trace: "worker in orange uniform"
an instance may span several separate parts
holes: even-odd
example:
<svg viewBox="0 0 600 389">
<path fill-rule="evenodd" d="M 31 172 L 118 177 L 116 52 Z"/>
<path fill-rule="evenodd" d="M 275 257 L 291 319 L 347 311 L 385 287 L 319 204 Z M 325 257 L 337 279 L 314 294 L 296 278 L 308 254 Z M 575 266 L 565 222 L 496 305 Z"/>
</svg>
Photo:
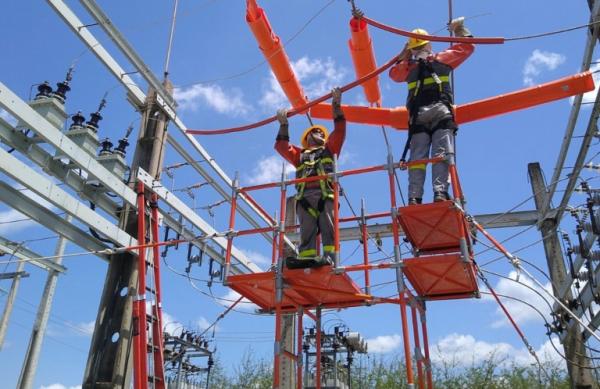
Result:
<svg viewBox="0 0 600 389">
<path fill-rule="evenodd" d="M 300 233 L 301 239 L 297 258 L 286 258 L 286 264 L 287 268 L 298 268 L 317 267 L 333 263 L 335 250 L 334 239 L 333 192 L 331 179 L 324 179 L 316 181 L 297 183 L 296 209 L 300 224 Z M 346 121 L 341 106 L 341 92 L 340 88 L 333 88 L 332 93 L 332 110 L 334 122 L 334 130 L 330 136 L 326 127 L 319 125 L 312 125 L 305 130 L 300 139 L 302 148 L 289 143 L 287 112 L 285 109 L 278 111 L 277 116 L 280 126 L 276 139 L 275 148 L 281 156 L 296 167 L 296 178 L 303 178 L 327 174 L 334 172 L 334 159 L 340 154 L 346 133 Z M 323 257 L 317 257 L 317 236 L 320 232 L 323 245 Z"/>
<path fill-rule="evenodd" d="M 458 128 L 454 119 L 453 104 L 453 92 L 450 83 L 450 73 L 466 60 L 474 51 L 474 45 L 467 43 L 458 43 L 439 53 L 432 53 L 431 43 L 427 40 L 410 37 L 396 64 L 390 70 L 389 75 L 392 80 L 409 84 L 406 106 L 409 112 L 409 133 L 406 146 L 401 161 L 405 159 L 409 147 L 411 161 L 429 158 L 430 150 L 432 156 L 446 156 L 444 161 L 433 164 L 432 169 L 433 198 L 435 202 L 448 200 L 449 175 L 448 170 L 449 163 L 453 163 L 454 155 L 454 137 Z M 409 205 L 422 204 L 423 188 L 426 175 L 426 164 L 416 164 L 408 167 L 409 183 L 408 189 Z M 448 28 L 458 37 L 472 37 L 471 33 L 464 25 L 464 17 L 453 19 Z M 424 29 L 414 29 L 413 33 L 428 35 Z"/>
</svg>

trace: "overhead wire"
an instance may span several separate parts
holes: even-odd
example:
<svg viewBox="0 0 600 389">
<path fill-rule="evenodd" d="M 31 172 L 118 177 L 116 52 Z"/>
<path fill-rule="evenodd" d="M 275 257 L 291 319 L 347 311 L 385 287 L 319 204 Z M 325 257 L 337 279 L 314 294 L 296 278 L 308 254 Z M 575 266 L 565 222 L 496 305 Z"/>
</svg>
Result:
<svg viewBox="0 0 600 389">
<path fill-rule="evenodd" d="M 214 130 L 199 130 L 189 129 L 185 133 L 197 135 L 219 135 L 246 131 L 266 125 L 277 120 L 277 116 L 275 115 L 254 123 L 241 126 Z M 363 83 L 380 74 L 395 64 L 400 53 L 390 59 L 390 60 L 380 67 L 364 76 L 339 88 L 343 93 Z M 333 94 L 330 92 L 322 96 L 312 100 L 296 108 L 290 109 L 287 114 L 288 117 L 304 112 L 315 105 L 331 98 Z"/>
<path fill-rule="evenodd" d="M 546 327 L 549 327 L 550 325 L 547 320 L 543 313 L 537 308 L 533 305 L 524 300 L 520 299 L 516 297 L 498 293 L 496 293 L 498 296 L 509 299 L 514 300 L 523 304 L 529 307 L 537 313 L 541 317 L 544 322 Z M 559 351 L 553 342 L 553 339 L 550 333 L 546 333 L 550 341 L 551 345 L 554 349 L 557 354 L 563 359 L 568 362 L 579 367 L 587 369 L 595 369 L 595 367 L 591 368 L 591 367 L 582 366 L 576 362 L 569 359 Z M 481 291 L 482 294 L 487 294 L 491 295 L 490 292 Z M 596 357 L 592 357 L 592 359 L 599 359 Z M 580 355 L 582 354 L 576 353 Z"/>
<path fill-rule="evenodd" d="M 281 49 L 277 50 L 272 54 L 259 63 L 244 71 L 228 76 L 222 77 L 190 83 L 179 85 L 178 88 L 183 88 L 192 86 L 196 85 L 213 83 L 221 81 L 225 81 L 241 77 L 254 71 L 263 66 L 271 58 L 276 55 L 299 36 L 313 21 L 331 5 L 337 0 L 331 0 L 322 7 L 305 22 L 297 32 L 296 32 L 289 38 L 282 43 Z"/>
<path fill-rule="evenodd" d="M 592 330 L 573 312 L 558 298 L 551 292 L 546 289 L 533 275 L 520 265 L 517 257 L 507 251 L 503 250 L 503 252 L 509 260 L 514 267 L 524 274 L 544 292 L 557 304 L 572 318 L 584 328 L 589 334 L 595 338 L 600 341 L 600 336 L 598 335 Z M 484 233 L 486 231 L 478 225 L 478 226 Z"/>
</svg>

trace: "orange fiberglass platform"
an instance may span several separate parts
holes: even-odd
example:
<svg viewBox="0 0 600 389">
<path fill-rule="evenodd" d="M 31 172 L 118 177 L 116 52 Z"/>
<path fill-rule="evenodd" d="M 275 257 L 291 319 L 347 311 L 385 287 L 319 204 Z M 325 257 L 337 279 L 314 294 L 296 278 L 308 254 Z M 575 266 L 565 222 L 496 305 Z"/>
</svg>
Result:
<svg viewBox="0 0 600 389">
<path fill-rule="evenodd" d="M 409 206 L 399 208 L 398 220 L 418 257 L 402 259 L 402 270 L 419 296 L 426 300 L 440 300 L 479 297 L 476 275 L 476 270 L 469 247 L 469 241 L 467 237 L 468 225 L 462 212 L 452 200 L 435 203 Z M 337 308 L 357 306 L 375 303 L 397 303 L 397 299 L 382 299 L 367 294 L 351 279 L 346 271 L 355 267 L 342 268 L 340 272 L 335 272 L 331 265 L 318 268 L 300 269 L 283 269 L 284 290 L 281 305 L 282 311 L 295 312 L 300 307 L 310 308 L 320 306 L 324 308 Z M 266 311 L 271 311 L 276 308 L 275 295 L 275 271 L 228 276 L 228 286 Z"/>
<path fill-rule="evenodd" d="M 398 220 L 413 247 L 416 257 L 403 260 L 403 271 L 419 296 L 427 300 L 440 300 L 479 297 L 479 293 L 476 278 L 476 269 L 472 257 L 468 235 L 469 227 L 462 211 L 456 206 L 454 201 L 450 200 L 428 204 L 416 205 L 399 208 L 398 215 Z"/>
<path fill-rule="evenodd" d="M 296 312 L 299 306 L 304 307 L 313 307 L 320 306 L 324 308 L 331 307 L 337 308 L 363 305 L 373 299 L 368 295 L 364 294 L 360 288 L 346 273 L 336 274 L 330 265 L 317 268 L 299 269 L 283 269 L 283 280 L 285 287 L 281 307 L 282 311 Z M 228 277 L 228 286 L 266 311 L 271 311 L 275 309 L 275 272 L 264 272 L 255 274 L 232 275 Z"/>
</svg>

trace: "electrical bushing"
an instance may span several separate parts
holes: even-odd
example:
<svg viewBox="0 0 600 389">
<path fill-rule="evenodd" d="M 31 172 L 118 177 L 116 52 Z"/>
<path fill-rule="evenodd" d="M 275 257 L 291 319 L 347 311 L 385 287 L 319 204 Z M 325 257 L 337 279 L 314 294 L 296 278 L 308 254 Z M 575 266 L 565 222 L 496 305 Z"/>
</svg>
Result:
<svg viewBox="0 0 600 389">
<path fill-rule="evenodd" d="M 48 81 L 44 81 L 41 85 L 40 83 L 37 88 L 38 92 L 35 97 L 36 100 L 51 97 L 52 92 L 52 88 L 49 83 Z"/>
<path fill-rule="evenodd" d="M 101 149 L 98 154 L 99 156 L 110 155 L 112 154 L 112 148 L 113 144 L 110 140 L 109 138 L 105 138 L 100 144 L 101 145 Z"/>
</svg>

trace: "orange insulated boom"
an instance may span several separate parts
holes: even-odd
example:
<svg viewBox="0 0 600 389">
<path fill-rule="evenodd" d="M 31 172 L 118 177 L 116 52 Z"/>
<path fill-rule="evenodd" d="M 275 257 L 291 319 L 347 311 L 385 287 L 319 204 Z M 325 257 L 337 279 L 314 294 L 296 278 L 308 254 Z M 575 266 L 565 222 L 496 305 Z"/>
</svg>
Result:
<svg viewBox="0 0 600 389">
<path fill-rule="evenodd" d="M 263 9 L 258 6 L 255 0 L 247 0 L 247 9 L 246 20 L 257 41 L 262 52 L 270 66 L 283 91 L 294 108 L 300 107 L 308 102 L 301 87 L 292 69 L 288 58 L 284 50 L 279 37 L 272 31 L 270 24 Z"/>
<path fill-rule="evenodd" d="M 354 17 L 350 20 L 351 38 L 348 43 L 354 65 L 357 79 L 358 79 L 370 73 L 376 69 L 376 65 L 372 42 L 369 33 L 367 23 L 362 19 Z M 371 104 L 380 105 L 381 101 L 381 96 L 378 83 L 378 77 L 375 77 L 362 84 L 367 101 Z"/>
<path fill-rule="evenodd" d="M 588 71 L 536 86 L 457 106 L 456 111 L 456 120 L 458 124 L 466 123 L 491 117 L 527 108 L 568 97 L 591 91 L 595 88 L 592 74 Z M 397 129 L 407 129 L 408 117 L 406 107 L 400 107 L 392 109 L 386 108 L 376 108 L 357 106 L 343 106 L 344 113 L 347 120 L 351 122 L 373 125 L 384 125 L 393 127 Z M 323 119 L 331 119 L 331 108 L 329 104 L 321 103 L 311 108 L 310 112 L 313 117 Z"/>
</svg>

